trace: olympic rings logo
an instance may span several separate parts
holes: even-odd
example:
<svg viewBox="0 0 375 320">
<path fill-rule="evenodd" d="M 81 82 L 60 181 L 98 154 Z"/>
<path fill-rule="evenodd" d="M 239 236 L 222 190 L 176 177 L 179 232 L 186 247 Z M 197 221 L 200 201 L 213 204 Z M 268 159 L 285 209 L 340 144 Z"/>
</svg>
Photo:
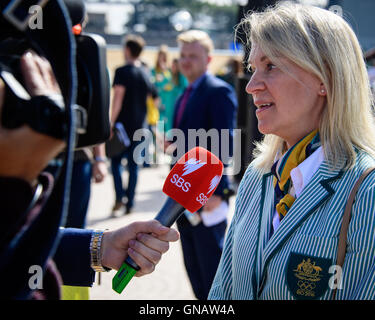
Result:
<svg viewBox="0 0 375 320">
<path fill-rule="evenodd" d="M 298 285 L 300 289 L 308 291 L 311 291 L 315 289 L 316 287 L 315 283 L 299 280 L 301 281 L 298 281 L 297 285 Z"/>
</svg>

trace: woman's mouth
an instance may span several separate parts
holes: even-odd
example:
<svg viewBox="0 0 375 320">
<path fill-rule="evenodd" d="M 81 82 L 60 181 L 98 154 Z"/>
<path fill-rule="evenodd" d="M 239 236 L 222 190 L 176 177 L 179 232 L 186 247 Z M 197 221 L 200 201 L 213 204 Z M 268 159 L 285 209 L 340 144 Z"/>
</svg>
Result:
<svg viewBox="0 0 375 320">
<path fill-rule="evenodd" d="M 267 110 L 271 108 L 274 104 L 275 103 L 266 103 L 264 104 L 258 105 L 257 107 L 256 114 L 258 114 L 262 113 L 262 112 Z"/>
</svg>

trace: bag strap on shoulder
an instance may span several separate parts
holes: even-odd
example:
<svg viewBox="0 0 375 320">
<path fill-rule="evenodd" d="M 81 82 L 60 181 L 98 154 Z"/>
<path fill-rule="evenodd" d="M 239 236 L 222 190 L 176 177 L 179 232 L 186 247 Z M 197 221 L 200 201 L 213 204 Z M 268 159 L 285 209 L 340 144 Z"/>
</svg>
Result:
<svg viewBox="0 0 375 320">
<path fill-rule="evenodd" d="M 360 177 L 357 181 L 352 190 L 350 194 L 346 204 L 340 231 L 338 245 L 338 250 L 337 254 L 336 265 L 343 266 L 344 261 L 346 253 L 347 237 L 347 233 L 351 217 L 352 206 L 354 202 L 357 192 L 364 179 L 373 171 L 375 170 L 375 166 L 374 168 L 370 168 L 365 171 Z M 335 299 L 336 289 L 334 289 L 332 299 Z"/>
</svg>

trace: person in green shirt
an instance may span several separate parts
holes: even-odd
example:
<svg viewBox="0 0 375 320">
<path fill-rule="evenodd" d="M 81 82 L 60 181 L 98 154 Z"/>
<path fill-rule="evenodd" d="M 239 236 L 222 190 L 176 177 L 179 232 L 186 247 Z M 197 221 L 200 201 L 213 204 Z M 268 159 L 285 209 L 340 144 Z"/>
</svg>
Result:
<svg viewBox="0 0 375 320">
<path fill-rule="evenodd" d="M 172 76 L 167 64 L 168 58 L 168 48 L 166 45 L 162 45 L 159 49 L 157 56 L 156 63 L 155 67 L 151 70 L 152 80 L 157 89 L 160 99 L 159 112 L 160 115 L 159 120 L 164 122 L 166 126 L 169 120 L 167 116 L 170 107 L 169 102 L 169 97 L 171 89 L 172 89 L 171 84 L 171 80 Z"/>
</svg>

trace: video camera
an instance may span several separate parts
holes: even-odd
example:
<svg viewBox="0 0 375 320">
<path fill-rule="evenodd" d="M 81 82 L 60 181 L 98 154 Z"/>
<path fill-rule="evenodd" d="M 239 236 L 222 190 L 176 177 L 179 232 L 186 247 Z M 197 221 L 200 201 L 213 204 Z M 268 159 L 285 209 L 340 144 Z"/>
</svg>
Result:
<svg viewBox="0 0 375 320">
<path fill-rule="evenodd" d="M 102 36 L 80 32 L 80 28 L 85 18 L 85 6 L 82 0 L 0 0 L 0 75 L 6 86 L 5 100 L 1 118 L 3 126 L 10 129 L 19 127 L 26 123 L 36 131 L 60 139 L 65 140 L 72 136 L 72 131 L 75 136 L 74 147 L 79 148 L 98 144 L 107 140 L 110 135 L 109 106 L 110 84 L 109 76 L 106 66 L 106 43 Z M 62 92 L 63 101 L 53 96 L 31 98 L 24 87 L 19 65 L 21 56 L 30 49 L 47 59 L 50 63 Z"/>
<path fill-rule="evenodd" d="M 40 178 L 54 180 L 53 188 L 45 190 L 43 197 L 49 197 L 37 204 L 42 206 L 38 215 L 33 217 L 27 228 L 23 228 L 5 249 L 0 252 L 0 269 L 3 274 L 12 275 L 7 277 L 7 295 L 19 299 L 25 299 L 29 297 L 31 289 L 26 278 L 31 264 L 46 267 L 48 259 L 56 250 L 60 235 L 60 226 L 64 226 L 69 202 L 70 187 L 73 165 L 74 148 L 98 144 L 108 139 L 110 133 L 109 112 L 109 80 L 106 64 L 105 41 L 99 36 L 81 33 L 76 25 L 81 24 L 85 17 L 84 3 L 80 0 L 0 0 L 0 76 L 6 87 L 1 116 L 2 127 L 15 128 L 27 124 L 37 132 L 66 141 L 66 149 L 53 160 Z M 25 89 L 20 67 L 20 59 L 24 52 L 30 49 L 49 60 L 61 91 L 61 95 L 31 97 Z M 30 206 L 22 215 L 22 222 L 27 216 L 35 203 L 33 199 Z M 38 185 L 33 198 L 38 199 L 42 192 Z M 14 198 L 15 205 L 19 199 Z M 72 30 L 75 25 L 75 35 Z"/>
</svg>

